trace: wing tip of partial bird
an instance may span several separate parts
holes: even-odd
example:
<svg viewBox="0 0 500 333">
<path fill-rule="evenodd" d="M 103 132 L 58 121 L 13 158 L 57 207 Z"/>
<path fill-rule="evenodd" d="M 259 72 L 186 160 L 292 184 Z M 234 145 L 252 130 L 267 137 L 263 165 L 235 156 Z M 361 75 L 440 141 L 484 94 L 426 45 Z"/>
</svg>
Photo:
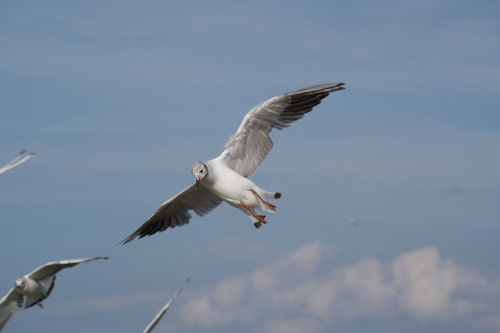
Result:
<svg viewBox="0 0 500 333">
<path fill-rule="evenodd" d="M 115 246 L 122 245 L 122 246 L 130 242 L 134 239 L 135 239 L 137 235 L 132 235 L 124 239 L 116 244 L 115 245 Z"/>
<path fill-rule="evenodd" d="M 297 94 L 314 95 L 320 94 L 324 94 L 324 97 L 328 96 L 329 93 L 336 91 L 345 90 L 346 88 L 344 87 L 345 83 L 341 82 L 333 82 L 329 83 L 324 83 L 306 87 L 289 93 L 293 95 Z"/>
<path fill-rule="evenodd" d="M 99 256 L 101 257 L 97 257 L 82 259 L 81 258 L 79 263 L 82 263 L 96 261 L 107 260 L 111 258 L 108 256 Z"/>
<path fill-rule="evenodd" d="M 338 83 L 331 83 L 330 89 L 327 89 L 332 91 L 343 90 L 347 88 L 343 86 L 346 84 L 345 83 L 342 82 Z"/>
<path fill-rule="evenodd" d="M 138 238 L 136 237 L 142 238 L 148 235 L 151 235 L 151 233 L 148 233 L 145 227 L 146 226 L 147 226 L 149 221 L 146 221 L 145 223 L 129 236 L 127 237 L 123 240 L 115 245 L 115 246 L 120 245 L 124 245 L 130 242 L 136 238 Z"/>
</svg>

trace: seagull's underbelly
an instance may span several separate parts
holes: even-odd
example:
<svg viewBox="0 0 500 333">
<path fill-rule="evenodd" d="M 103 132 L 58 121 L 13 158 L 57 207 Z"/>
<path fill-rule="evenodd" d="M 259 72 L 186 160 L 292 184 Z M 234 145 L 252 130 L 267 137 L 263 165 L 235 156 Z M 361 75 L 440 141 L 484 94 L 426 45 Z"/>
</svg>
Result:
<svg viewBox="0 0 500 333">
<path fill-rule="evenodd" d="M 230 204 L 234 206 L 239 208 L 241 202 L 242 203 L 251 207 L 257 207 L 259 204 L 256 197 L 250 190 L 258 188 L 254 183 L 246 178 L 239 176 L 239 178 L 233 177 L 229 177 L 224 180 L 224 182 L 215 182 L 212 186 L 208 186 L 211 191 L 220 198 Z"/>
</svg>

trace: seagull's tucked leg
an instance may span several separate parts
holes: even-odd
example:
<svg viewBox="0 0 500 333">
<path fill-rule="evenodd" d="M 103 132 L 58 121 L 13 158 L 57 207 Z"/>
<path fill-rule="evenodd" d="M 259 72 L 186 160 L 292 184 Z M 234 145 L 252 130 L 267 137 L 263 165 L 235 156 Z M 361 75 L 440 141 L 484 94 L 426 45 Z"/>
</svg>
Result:
<svg viewBox="0 0 500 333">
<path fill-rule="evenodd" d="M 43 308 L 43 304 L 41 302 L 37 301 L 36 300 L 36 304 L 41 308 Z"/>
<path fill-rule="evenodd" d="M 256 191 L 252 189 L 249 190 L 261 201 L 261 202 L 274 211 L 276 210 L 276 206 L 262 199 Z M 277 194 L 279 194 L 278 192 Z M 275 195 L 276 197 L 276 194 Z"/>
<path fill-rule="evenodd" d="M 258 215 L 253 212 L 246 204 L 240 202 L 240 205 L 247 209 L 252 215 L 255 218 L 262 223 L 266 224 L 265 217 L 264 215 Z M 258 224 L 255 223 L 254 224 L 257 228 L 261 227 L 256 225 Z"/>
</svg>

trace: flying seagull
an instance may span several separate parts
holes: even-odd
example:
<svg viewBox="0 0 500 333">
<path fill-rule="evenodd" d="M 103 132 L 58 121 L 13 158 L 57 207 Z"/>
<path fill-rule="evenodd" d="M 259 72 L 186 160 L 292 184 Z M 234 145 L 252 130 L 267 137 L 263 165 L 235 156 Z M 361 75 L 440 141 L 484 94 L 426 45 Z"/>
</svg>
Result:
<svg viewBox="0 0 500 333">
<path fill-rule="evenodd" d="M 184 288 L 190 280 L 190 278 L 188 278 L 185 282 L 184 284 L 179 290 L 165 305 L 157 314 L 153 320 L 151 321 L 143 332 L 144 333 L 150 333 L 161 319 L 166 312 L 174 301 L 180 294 Z"/>
<path fill-rule="evenodd" d="M 38 268 L 29 274 L 15 280 L 14 287 L 0 301 L 0 332 L 10 318 L 23 306 L 24 296 L 26 296 L 25 309 L 30 307 L 36 304 L 42 308 L 43 306 L 41 302 L 50 295 L 55 283 L 56 274 L 62 269 L 74 266 L 80 263 L 108 259 L 108 257 L 97 257 L 97 258 L 66 260 L 62 261 L 50 262 Z"/>
<path fill-rule="evenodd" d="M 205 162 L 196 162 L 192 168 L 192 172 L 196 182 L 185 189 L 169 200 L 163 203 L 143 225 L 121 243 L 125 244 L 137 237 L 141 238 L 171 228 L 189 223 L 191 217 L 190 210 L 201 216 L 209 212 L 216 207 L 223 201 L 239 209 L 248 216 L 257 229 L 261 227 L 262 223 L 266 223 L 265 216 L 256 214 L 255 209 L 268 213 L 274 213 L 276 206 L 268 202 L 268 198 L 277 199 L 281 197 L 280 193 L 267 191 L 259 187 L 248 179 L 259 167 L 273 147 L 273 143 L 269 135 L 270 131 L 274 128 L 281 130 L 288 127 L 294 122 L 302 118 L 332 92 L 344 89 L 344 83 L 327 83 L 313 86 L 287 93 L 270 99 L 254 107 L 244 118 L 235 134 L 230 137 L 222 154 L 216 158 Z"/>
<path fill-rule="evenodd" d="M 0 169 L 0 174 L 1 174 L 10 169 L 26 161 L 35 155 L 34 153 L 30 153 L 24 156 L 23 155 L 25 154 L 25 150 L 23 150 L 9 163 Z"/>
<path fill-rule="evenodd" d="M 344 215 L 344 218 L 348 221 L 354 226 L 356 226 L 362 222 L 366 220 L 366 216 L 365 216 L 358 218 L 354 218 L 349 215 L 345 214 L 347 215 Z"/>
</svg>

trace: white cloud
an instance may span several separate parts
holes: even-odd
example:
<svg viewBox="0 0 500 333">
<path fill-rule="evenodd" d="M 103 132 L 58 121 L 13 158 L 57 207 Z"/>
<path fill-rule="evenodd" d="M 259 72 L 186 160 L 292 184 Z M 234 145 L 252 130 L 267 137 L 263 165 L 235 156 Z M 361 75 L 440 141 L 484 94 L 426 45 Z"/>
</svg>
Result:
<svg viewBox="0 0 500 333">
<path fill-rule="evenodd" d="M 470 309 L 470 305 L 466 300 L 453 296 L 453 292 L 457 290 L 462 286 L 476 285 L 480 285 L 485 282 L 474 274 L 455 264 L 451 261 L 442 261 L 439 257 L 437 250 L 431 246 L 417 251 L 403 254 L 396 259 L 392 264 L 392 271 L 394 278 L 394 283 L 399 292 L 398 301 L 402 308 L 407 310 L 410 313 L 420 318 L 438 318 L 457 315 Z"/>
<path fill-rule="evenodd" d="M 200 325 L 204 327 L 210 327 L 227 324 L 235 320 L 235 319 L 232 313 L 226 311 L 222 311 L 219 306 L 217 307 L 210 298 L 208 294 L 205 294 L 189 302 L 184 308 L 183 317 L 189 326 Z"/>
<path fill-rule="evenodd" d="M 238 278 L 232 278 L 224 281 L 216 286 L 214 290 L 215 302 L 223 306 L 230 306 L 241 303 L 248 290 L 249 286 L 248 282 L 244 279 Z"/>
<path fill-rule="evenodd" d="M 295 251 L 275 262 L 271 264 L 255 270 L 250 276 L 252 286 L 255 290 L 262 291 L 270 290 L 282 285 L 284 281 L 298 283 L 309 276 L 314 275 L 321 261 L 323 261 L 327 255 L 329 249 L 322 243 L 317 241 L 309 244 Z"/>
<path fill-rule="evenodd" d="M 479 331 L 492 329 L 498 321 L 495 311 L 498 302 L 484 294 L 499 293 L 498 283 L 488 281 L 467 268 L 440 257 L 436 248 L 428 247 L 402 254 L 387 265 L 374 258 L 366 258 L 349 265 L 335 267 L 329 246 L 320 242 L 312 242 L 271 262 L 260 266 L 245 274 L 224 280 L 212 289 L 207 289 L 181 308 L 181 318 L 187 327 L 199 326 L 215 328 L 233 324 L 267 332 L 327 332 L 341 324 L 345 325 L 352 321 L 368 318 L 409 320 L 413 322 L 439 323 L 466 325 Z"/>
</svg>

